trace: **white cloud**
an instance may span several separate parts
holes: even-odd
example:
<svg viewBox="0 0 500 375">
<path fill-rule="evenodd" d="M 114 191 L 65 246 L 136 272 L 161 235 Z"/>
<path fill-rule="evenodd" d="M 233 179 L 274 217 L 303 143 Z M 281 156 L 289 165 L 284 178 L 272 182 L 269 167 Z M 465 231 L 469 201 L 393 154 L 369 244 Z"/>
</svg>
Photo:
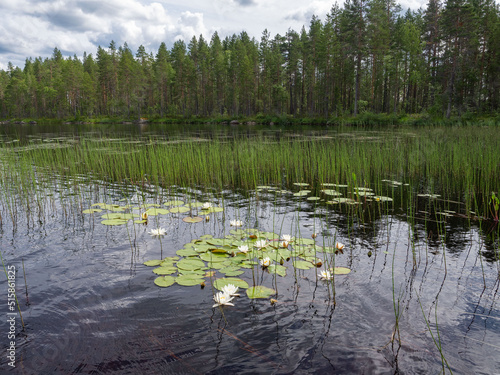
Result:
<svg viewBox="0 0 500 375">
<path fill-rule="evenodd" d="M 216 30 L 221 38 L 244 31 L 258 40 L 266 28 L 273 38 L 277 33 L 284 35 L 289 28 L 299 31 L 304 26 L 308 27 L 313 14 L 323 20 L 335 0 L 315 0 L 311 2 L 304 2 L 300 0 L 275 0 L 271 1 L 257 0 L 186 0 L 182 2 L 175 0 L 27 0 L 5 1 L 0 0 L 0 12 L 2 19 L 0 26 L 0 65 L 6 68 L 8 61 L 22 67 L 27 57 L 49 57 L 56 46 L 67 56 L 80 56 L 85 52 L 95 54 L 98 45 L 108 47 L 112 39 L 118 47 L 126 42 L 133 51 L 141 44 L 145 46 L 148 52 L 155 52 L 161 42 L 165 42 L 170 48 L 176 39 L 182 39 L 187 43 L 195 36 L 203 35 L 208 41 Z M 404 0 L 409 4 L 410 0 Z"/>
</svg>

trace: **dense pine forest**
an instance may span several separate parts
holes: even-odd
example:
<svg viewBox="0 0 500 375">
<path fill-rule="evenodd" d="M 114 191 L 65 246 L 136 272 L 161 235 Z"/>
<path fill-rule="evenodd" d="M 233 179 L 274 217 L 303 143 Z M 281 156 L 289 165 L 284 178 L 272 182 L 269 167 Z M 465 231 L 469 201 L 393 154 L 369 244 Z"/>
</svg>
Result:
<svg viewBox="0 0 500 375">
<path fill-rule="evenodd" d="M 169 50 L 164 42 L 157 51 L 149 52 L 141 45 L 135 53 L 125 43 L 119 47 L 112 41 L 107 48 L 98 47 L 96 55 L 83 53 L 83 60 L 76 57 L 64 58 L 56 47 L 51 58 L 27 58 L 23 69 L 9 65 L 6 71 L 0 70 L 0 119 L 25 118 L 37 119 L 44 118 L 70 119 L 89 118 L 197 118 L 279 116 L 283 117 L 332 119 L 367 113 L 394 116 L 417 114 L 446 118 L 475 115 L 495 116 L 500 105 L 500 14 L 498 5 L 493 0 L 430 0 L 425 9 L 402 12 L 401 7 L 392 0 L 348 0 L 342 8 L 334 5 L 324 21 L 313 15 L 309 25 L 298 32 L 290 29 L 286 34 L 273 36 L 265 29 L 259 41 L 244 32 L 222 39 L 215 33 L 208 39 L 194 36 L 188 44 L 179 40 Z"/>
</svg>

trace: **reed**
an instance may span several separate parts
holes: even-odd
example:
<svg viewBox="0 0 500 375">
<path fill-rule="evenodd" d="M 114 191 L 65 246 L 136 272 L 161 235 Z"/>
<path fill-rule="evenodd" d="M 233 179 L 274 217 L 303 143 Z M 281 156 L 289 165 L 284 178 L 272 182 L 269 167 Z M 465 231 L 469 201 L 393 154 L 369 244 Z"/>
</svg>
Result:
<svg viewBox="0 0 500 375">
<path fill-rule="evenodd" d="M 17 204 L 34 213 L 42 210 L 47 193 L 43 182 L 50 176 L 73 179 L 77 176 L 112 183 L 130 182 L 139 186 L 165 187 L 172 186 L 206 186 L 222 189 L 226 187 L 252 189 L 258 184 L 272 184 L 290 188 L 294 182 L 305 182 L 316 188 L 322 183 L 344 183 L 351 187 L 366 186 L 381 188 L 383 179 L 391 178 L 410 183 L 414 193 L 427 192 L 442 194 L 443 200 L 454 199 L 464 203 L 464 215 L 474 209 L 479 217 L 489 220 L 495 219 L 491 206 L 492 192 L 498 192 L 498 176 L 500 172 L 499 132 L 493 127 L 431 127 L 420 130 L 396 129 L 392 132 L 339 133 L 336 137 L 319 134 L 299 137 L 292 135 L 271 138 L 264 133 L 247 136 L 170 139 L 150 138 L 138 140 L 129 138 L 111 139 L 84 137 L 74 140 L 46 142 L 34 141 L 27 144 L 5 143 L 0 146 L 0 158 L 3 171 L 0 181 L 2 192 L 1 201 L 14 222 Z M 15 190 L 17 199 L 10 195 Z M 363 210 L 358 207 L 360 217 Z"/>
</svg>

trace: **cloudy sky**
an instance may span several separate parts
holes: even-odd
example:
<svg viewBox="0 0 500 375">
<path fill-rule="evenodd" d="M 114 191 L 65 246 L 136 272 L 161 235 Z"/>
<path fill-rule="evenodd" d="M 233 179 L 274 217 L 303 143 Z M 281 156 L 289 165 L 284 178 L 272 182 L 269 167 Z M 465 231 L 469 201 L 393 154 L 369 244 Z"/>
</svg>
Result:
<svg viewBox="0 0 500 375">
<path fill-rule="evenodd" d="M 50 57 L 56 46 L 66 56 L 82 56 L 84 51 L 95 55 L 98 46 L 108 47 L 112 39 L 120 47 L 125 41 L 135 54 L 139 45 L 144 45 L 147 51 L 155 54 L 160 43 L 165 42 L 169 50 L 175 40 L 182 39 L 187 42 L 193 37 L 202 34 L 208 41 L 216 30 L 223 39 L 226 35 L 238 34 L 244 30 L 251 36 L 259 40 L 266 27 L 273 38 L 277 33 L 284 35 L 289 28 L 298 31 L 305 25 L 307 29 L 313 13 L 324 20 L 335 0 L 188 0 L 181 1 L 160 0 L 0 0 L 0 12 L 2 19 L 0 26 L 0 69 L 6 70 L 9 61 L 22 68 L 27 57 Z M 405 8 L 409 6 L 415 10 L 420 6 L 425 4 L 428 0 L 402 0 L 398 2 Z M 343 0 L 339 0 L 339 4 L 343 5 Z"/>
</svg>

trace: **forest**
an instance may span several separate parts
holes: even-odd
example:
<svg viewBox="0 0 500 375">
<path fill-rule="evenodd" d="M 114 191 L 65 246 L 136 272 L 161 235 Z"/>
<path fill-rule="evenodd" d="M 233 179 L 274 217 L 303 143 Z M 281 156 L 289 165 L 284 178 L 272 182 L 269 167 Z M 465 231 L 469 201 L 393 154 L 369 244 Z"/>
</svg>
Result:
<svg viewBox="0 0 500 375">
<path fill-rule="evenodd" d="M 50 57 L 27 58 L 23 69 L 9 64 L 6 70 L 0 70 L 0 119 L 64 119 L 115 118 L 132 119 L 246 117 L 273 116 L 330 119 L 367 113 L 394 116 L 417 114 L 445 118 L 465 116 L 496 116 L 500 103 L 500 14 L 498 4 L 491 0 L 431 0 L 418 11 L 402 11 L 401 6 L 392 0 L 347 0 L 341 8 L 334 4 L 324 21 L 313 15 L 308 26 L 298 31 L 289 29 L 286 34 L 273 36 L 265 29 L 259 40 L 250 37 L 245 31 L 222 39 L 216 32 L 208 40 L 203 36 L 193 36 L 188 44 L 178 39 L 169 50 L 164 42 L 153 53 L 141 45 L 135 53 L 126 44 L 118 46 L 112 40 L 107 48 L 99 46 L 95 55 L 83 53 L 83 58 L 63 56 L 57 46 Z"/>
</svg>

